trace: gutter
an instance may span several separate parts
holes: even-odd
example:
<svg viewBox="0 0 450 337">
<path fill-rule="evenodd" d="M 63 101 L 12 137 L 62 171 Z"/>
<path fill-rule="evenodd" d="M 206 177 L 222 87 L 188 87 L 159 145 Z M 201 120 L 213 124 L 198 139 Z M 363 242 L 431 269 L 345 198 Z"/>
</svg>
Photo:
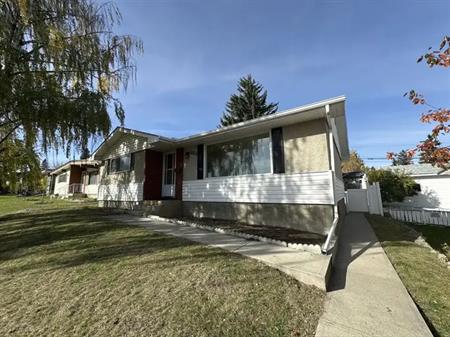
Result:
<svg viewBox="0 0 450 337">
<path fill-rule="evenodd" d="M 336 201 L 336 195 L 334 189 L 335 181 L 335 164 L 334 145 L 334 141 L 331 124 L 330 117 L 330 108 L 328 104 L 325 107 L 327 119 L 329 126 L 329 134 L 328 132 L 329 140 L 330 156 L 332 177 L 331 178 L 332 183 L 334 204 L 333 208 L 333 212 L 334 216 L 332 224 L 327 236 L 326 240 L 322 247 L 322 254 L 329 254 L 333 247 L 331 244 L 332 240 L 335 236 L 335 232 L 339 221 L 339 214 L 338 207 Z"/>
</svg>

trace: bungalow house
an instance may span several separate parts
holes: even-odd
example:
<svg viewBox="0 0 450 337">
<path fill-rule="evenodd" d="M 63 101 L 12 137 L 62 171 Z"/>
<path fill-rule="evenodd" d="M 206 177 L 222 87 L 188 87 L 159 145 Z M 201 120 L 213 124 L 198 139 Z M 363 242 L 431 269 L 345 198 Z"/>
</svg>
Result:
<svg viewBox="0 0 450 337">
<path fill-rule="evenodd" d="M 76 195 L 96 198 L 98 191 L 98 185 L 97 181 L 98 177 L 98 169 L 100 162 L 93 160 L 89 160 L 72 160 L 56 168 L 49 173 L 48 192 L 49 195 L 53 195 L 61 197 L 67 197 Z"/>
<path fill-rule="evenodd" d="M 148 212 L 165 216 L 184 216 L 236 220 L 252 224 L 287 227 L 327 236 L 330 241 L 339 217 L 345 214 L 344 189 L 340 162 L 348 158 L 349 153 L 345 115 L 345 97 L 337 97 L 229 126 L 183 138 L 175 139 L 121 127 L 115 129 L 92 155 L 92 159 L 100 161 L 98 200 L 100 206 L 144 209 Z"/>
<path fill-rule="evenodd" d="M 402 165 L 385 167 L 387 169 L 403 173 L 411 176 L 417 184 L 417 192 L 416 196 L 406 197 L 402 203 L 394 203 L 394 205 L 420 208 L 443 209 L 450 210 L 450 170 L 448 170 L 427 164 L 414 164 L 410 165 Z"/>
</svg>

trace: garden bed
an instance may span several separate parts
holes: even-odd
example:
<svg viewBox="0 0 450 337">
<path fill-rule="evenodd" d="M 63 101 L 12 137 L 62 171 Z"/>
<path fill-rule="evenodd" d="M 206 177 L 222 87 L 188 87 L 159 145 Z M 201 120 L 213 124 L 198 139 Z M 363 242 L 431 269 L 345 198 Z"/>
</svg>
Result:
<svg viewBox="0 0 450 337">
<path fill-rule="evenodd" d="M 242 237 L 246 239 L 255 240 L 272 243 L 277 245 L 311 252 L 320 254 L 322 244 L 326 241 L 326 236 L 314 233 L 301 231 L 289 228 L 249 224 L 235 221 L 204 218 L 191 218 L 184 217 L 180 218 L 171 218 L 166 220 L 176 223 L 233 235 Z"/>
</svg>

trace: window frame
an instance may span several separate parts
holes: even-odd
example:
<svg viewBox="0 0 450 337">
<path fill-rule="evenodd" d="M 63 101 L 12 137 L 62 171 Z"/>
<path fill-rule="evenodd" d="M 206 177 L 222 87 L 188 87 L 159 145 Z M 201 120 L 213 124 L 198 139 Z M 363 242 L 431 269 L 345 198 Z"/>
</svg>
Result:
<svg viewBox="0 0 450 337">
<path fill-rule="evenodd" d="M 269 172 L 261 173 L 252 173 L 236 175 L 220 176 L 208 177 L 208 153 L 207 148 L 210 146 L 230 142 L 230 140 L 226 141 L 216 141 L 212 142 L 204 143 L 203 150 L 203 179 L 210 179 L 230 177 L 247 176 L 251 176 L 259 174 L 273 174 L 273 165 L 272 160 L 273 162 L 272 151 L 272 144 L 271 129 L 260 133 L 256 133 L 248 136 L 242 137 L 235 139 L 236 142 L 242 139 L 253 137 L 261 136 L 265 135 L 267 137 L 260 137 L 269 139 L 269 156 L 270 168 Z"/>
<path fill-rule="evenodd" d="M 127 154 L 107 159 L 107 174 L 110 175 L 119 173 L 128 172 L 134 171 L 134 159 L 135 153 L 129 153 Z M 123 169 L 121 167 L 121 159 L 127 157 L 128 157 L 128 167 Z M 119 166 L 115 169 L 113 169 L 113 163 L 117 163 L 118 161 L 118 164 L 114 164 L 114 166 Z"/>
<path fill-rule="evenodd" d="M 88 172 L 87 186 L 88 185 L 97 185 L 98 183 L 98 172 Z M 92 176 L 96 176 L 95 181 L 95 183 L 93 183 L 91 182 L 91 178 Z"/>
<path fill-rule="evenodd" d="M 59 175 L 58 176 L 57 183 L 67 183 L 67 172 L 65 172 Z M 64 177 L 64 180 L 61 180 L 62 177 Z"/>
</svg>

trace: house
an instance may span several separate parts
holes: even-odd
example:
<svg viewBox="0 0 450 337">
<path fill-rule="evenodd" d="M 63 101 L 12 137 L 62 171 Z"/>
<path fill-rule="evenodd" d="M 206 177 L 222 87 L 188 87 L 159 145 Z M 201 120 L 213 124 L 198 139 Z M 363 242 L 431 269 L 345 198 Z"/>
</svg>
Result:
<svg viewBox="0 0 450 337">
<path fill-rule="evenodd" d="M 98 170 L 100 162 L 93 160 L 84 159 L 86 160 L 73 160 L 63 164 L 53 170 L 49 173 L 48 192 L 49 195 L 53 195 L 61 197 L 67 197 L 76 195 L 96 198 L 98 191 Z"/>
<path fill-rule="evenodd" d="M 407 197 L 402 203 L 395 203 L 395 205 L 423 208 L 437 208 L 450 210 L 450 170 L 448 170 L 433 166 L 430 164 L 415 164 L 411 165 L 388 166 L 386 169 L 404 173 L 411 176 L 418 185 L 417 188 L 417 195 L 411 197 Z"/>
<path fill-rule="evenodd" d="M 210 131 L 178 139 L 166 137 L 121 127 L 115 129 L 92 155 L 92 159 L 102 162 L 99 172 L 98 202 L 100 206 L 144 209 L 150 213 L 166 216 L 181 216 L 225 219 L 270 226 L 281 226 L 324 235 L 331 239 L 340 214 L 342 219 L 345 213 L 344 190 L 340 162 L 348 158 L 349 153 L 345 113 L 345 97 L 337 97 Z"/>
</svg>

